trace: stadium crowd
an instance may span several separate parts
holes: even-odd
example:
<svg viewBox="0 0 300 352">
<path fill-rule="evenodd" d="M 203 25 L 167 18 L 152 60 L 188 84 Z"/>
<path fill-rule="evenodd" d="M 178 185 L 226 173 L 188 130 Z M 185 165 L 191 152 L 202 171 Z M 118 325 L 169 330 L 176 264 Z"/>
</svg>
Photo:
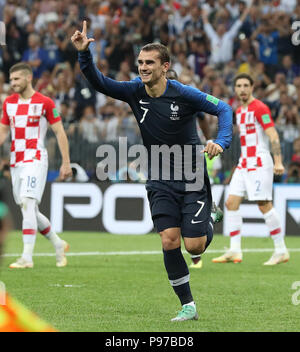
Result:
<svg viewBox="0 0 300 352">
<path fill-rule="evenodd" d="M 88 36 L 96 39 L 90 46 L 94 61 L 104 74 L 120 81 L 127 81 L 137 76 L 137 64 L 134 58 L 145 43 L 158 41 L 168 46 L 172 60 L 172 66 L 181 82 L 196 87 L 229 103 L 235 111 L 238 105 L 233 90 L 233 77 L 240 72 L 250 73 L 255 81 L 254 95 L 269 106 L 281 139 L 282 150 L 286 172 L 279 182 L 300 182 L 300 45 L 292 41 L 293 32 L 292 24 L 300 19 L 300 0 L 112 0 L 108 1 L 100 0 L 6 0 L 0 0 L 0 18 L 6 25 L 6 45 L 0 47 L 0 105 L 10 93 L 8 69 L 19 61 L 27 61 L 33 68 L 35 89 L 52 98 L 61 114 L 70 144 L 71 160 L 83 166 L 90 175 L 94 173 L 97 161 L 96 148 L 102 143 L 118 144 L 118 136 L 127 136 L 129 145 L 141 143 L 138 127 L 128 105 L 105 96 L 93 90 L 80 72 L 76 52 L 70 41 L 71 34 L 80 29 L 85 18 L 88 22 Z M 239 141 L 238 132 L 234 126 L 234 138 L 231 146 L 212 169 L 214 173 L 214 182 L 228 182 L 228 177 L 239 156 Z M 50 168 L 57 168 L 57 149 L 53 135 L 49 134 L 47 140 Z M 206 115 L 206 119 L 210 128 L 209 135 L 211 139 L 216 135 L 217 118 Z M 2 155 L 8 155 L 8 143 L 2 149 Z M 199 133 L 204 143 L 204 137 L 199 127 Z"/>
</svg>

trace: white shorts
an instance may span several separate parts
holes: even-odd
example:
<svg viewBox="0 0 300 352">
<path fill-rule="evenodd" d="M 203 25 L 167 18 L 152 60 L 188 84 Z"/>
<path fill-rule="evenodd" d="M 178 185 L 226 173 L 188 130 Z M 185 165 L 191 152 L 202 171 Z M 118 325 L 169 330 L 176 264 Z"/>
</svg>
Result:
<svg viewBox="0 0 300 352">
<path fill-rule="evenodd" d="M 250 171 L 245 170 L 247 169 L 240 169 L 236 168 L 232 177 L 229 188 L 229 194 L 238 196 L 246 198 L 250 201 L 265 201 L 263 200 L 272 201 L 273 179 L 273 167 L 261 167 L 256 170 Z"/>
<path fill-rule="evenodd" d="M 24 197 L 36 199 L 38 203 L 40 203 L 44 190 L 47 178 L 48 165 L 44 163 L 35 162 L 33 163 L 23 164 L 16 167 L 11 168 L 12 186 L 13 192 L 13 196 L 15 201 L 19 206 L 22 202 L 21 201 Z"/>
</svg>

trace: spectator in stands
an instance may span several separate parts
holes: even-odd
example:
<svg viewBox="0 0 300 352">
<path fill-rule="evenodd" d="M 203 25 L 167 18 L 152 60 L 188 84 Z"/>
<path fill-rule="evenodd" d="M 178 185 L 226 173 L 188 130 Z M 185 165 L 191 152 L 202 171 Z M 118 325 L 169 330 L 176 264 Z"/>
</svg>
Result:
<svg viewBox="0 0 300 352">
<path fill-rule="evenodd" d="M 186 52 L 184 51 L 180 51 L 177 56 L 176 58 L 175 56 L 172 62 L 172 68 L 174 69 L 178 76 L 180 76 L 182 72 L 183 71 L 190 68 L 190 67 L 186 58 Z"/>
<path fill-rule="evenodd" d="M 132 45 L 130 42 L 126 42 L 122 40 L 122 36 L 120 30 L 119 24 L 111 24 L 111 32 L 108 38 L 107 44 L 104 51 L 105 53 L 105 57 L 109 63 L 111 76 L 112 74 L 113 78 L 119 70 L 119 66 L 122 61 L 126 60 L 132 61 L 133 51 Z"/>
<path fill-rule="evenodd" d="M 40 78 L 43 72 L 48 69 L 48 54 L 40 45 L 40 37 L 37 33 L 33 33 L 29 35 L 28 42 L 29 49 L 25 50 L 24 54 L 23 55 L 22 60 L 26 62 L 32 67 L 33 75 L 34 79 L 36 79 Z"/>
<path fill-rule="evenodd" d="M 300 183 L 300 137 L 299 137 L 294 140 L 293 147 L 293 152 L 291 160 L 289 164 L 287 177 L 286 182 L 291 183 Z"/>
<path fill-rule="evenodd" d="M 86 106 L 83 111 L 83 114 L 80 120 L 79 126 L 79 130 L 80 134 L 83 139 L 84 140 L 90 143 L 96 143 L 100 144 L 101 140 L 102 142 L 104 138 L 104 126 L 102 122 L 97 118 L 95 112 L 94 107 L 95 106 L 91 105 L 90 106 Z"/>
<path fill-rule="evenodd" d="M 293 149 L 292 162 L 298 163 L 300 167 L 300 137 L 299 137 L 295 139 L 293 145 Z"/>
<path fill-rule="evenodd" d="M 200 84 L 200 90 L 201 90 L 206 93 L 211 94 L 212 92 L 213 86 L 215 85 L 217 78 L 217 73 L 213 66 L 209 65 L 208 65 L 203 68 L 203 72 L 204 76 Z"/>
<path fill-rule="evenodd" d="M 94 42 L 90 44 L 90 50 L 93 57 L 94 62 L 98 62 L 98 60 L 101 60 L 105 58 L 105 49 L 107 44 L 107 40 L 104 38 L 103 31 L 101 28 L 102 27 L 95 27 L 94 25 L 93 33 L 92 37 L 96 40 Z"/>
<path fill-rule="evenodd" d="M 116 80 L 120 81 L 124 81 L 129 80 L 127 81 L 134 79 L 137 75 L 133 72 L 131 72 L 129 63 L 127 62 L 129 61 L 122 61 L 120 64 L 119 70 L 116 75 Z"/>
<path fill-rule="evenodd" d="M 293 97 L 291 98 L 296 98 L 296 87 L 292 84 L 287 84 L 285 75 L 282 73 L 278 73 L 275 75 L 275 79 L 274 83 L 269 84 L 266 89 L 265 92 L 265 99 L 267 103 L 274 103 L 279 100 L 280 96 L 280 92 L 286 90 L 288 96 Z"/>
<path fill-rule="evenodd" d="M 57 63 L 61 62 L 62 58 L 61 57 L 60 49 L 61 43 L 62 42 L 58 34 L 58 27 L 57 29 L 58 22 L 58 18 L 57 14 L 51 13 L 50 12 L 46 18 L 47 21 L 46 26 L 46 31 L 43 40 L 43 47 L 46 51 L 48 55 L 48 69 L 51 70 L 54 68 Z"/>
<path fill-rule="evenodd" d="M 23 53 L 26 48 L 26 37 L 24 32 L 19 28 L 17 26 L 14 19 L 7 24 L 6 29 L 6 46 L 3 48 L 4 52 L 3 58 L 6 67 L 4 68 L 8 71 L 9 67 L 20 61 Z"/>
<path fill-rule="evenodd" d="M 78 121 L 82 115 L 83 111 L 86 106 L 93 106 L 94 108 L 96 101 L 96 95 L 95 91 L 83 76 L 80 71 L 79 65 L 78 62 L 75 64 L 74 73 L 75 84 L 74 101 L 76 106 L 75 107 L 75 116 Z"/>
<path fill-rule="evenodd" d="M 71 99 L 71 94 L 72 94 L 71 90 L 74 84 L 73 72 L 69 63 L 67 62 L 63 62 L 65 63 L 61 63 L 57 64 L 52 72 L 52 84 L 55 91 L 55 103 L 58 109 L 60 108 L 60 104 L 64 101 L 70 101 Z"/>
<path fill-rule="evenodd" d="M 251 8 L 247 7 L 241 16 L 231 27 L 227 32 L 226 28 L 226 24 L 222 23 L 218 24 L 216 30 L 213 27 L 209 21 L 207 13 L 202 9 L 202 17 L 204 24 L 204 29 L 210 41 L 211 50 L 210 63 L 213 64 L 223 64 L 230 61 L 233 56 L 233 44 L 234 40 L 237 35 L 240 28 L 242 24 L 248 15 L 250 9 Z"/>
<path fill-rule="evenodd" d="M 77 52 L 73 45 L 71 43 L 69 39 L 76 29 L 76 24 L 75 22 L 70 24 L 70 26 L 66 29 L 66 33 L 61 30 L 59 31 L 58 35 L 60 39 L 60 50 L 62 58 L 62 61 L 65 62 L 65 61 L 69 62 L 72 68 L 74 68 L 74 67 L 77 62 Z"/>
<path fill-rule="evenodd" d="M 300 121 L 299 112 L 297 106 L 293 105 L 291 106 L 284 106 L 281 110 L 277 118 L 276 123 L 278 127 L 282 132 L 283 140 L 284 154 L 283 152 L 285 162 L 291 160 L 294 140 L 300 136 Z"/>
<path fill-rule="evenodd" d="M 190 13 L 191 17 L 185 22 L 183 30 L 184 30 L 185 36 L 189 41 L 193 39 L 194 38 L 198 40 L 198 41 L 206 39 L 204 37 L 205 35 L 203 26 L 203 22 L 201 16 L 201 7 L 197 4 L 198 5 L 193 5 L 190 10 Z"/>
<path fill-rule="evenodd" d="M 59 110 L 62 121 L 67 135 L 72 135 L 74 132 L 74 126 L 75 128 L 74 119 L 73 106 L 68 102 L 70 101 L 64 101 L 62 102 L 61 102 Z"/>
<path fill-rule="evenodd" d="M 299 65 L 294 64 L 291 55 L 285 55 L 282 60 L 282 66 L 279 70 L 279 72 L 283 73 L 286 78 L 286 82 L 290 84 L 293 84 L 294 79 L 298 76 L 300 75 L 300 69 Z"/>
<path fill-rule="evenodd" d="M 5 99 L 9 94 L 10 90 L 10 85 L 6 83 L 5 75 L 4 73 L 0 71 L 0 102 L 1 106 Z"/>
<path fill-rule="evenodd" d="M 259 87 L 263 89 L 266 89 L 272 82 L 270 78 L 266 73 L 265 70 L 265 66 L 263 62 L 257 62 L 255 66 L 251 71 L 255 84 L 256 87 Z"/>
<path fill-rule="evenodd" d="M 278 42 L 280 37 L 283 37 L 288 35 L 290 31 L 290 25 L 287 29 L 277 22 L 282 20 L 280 16 L 278 18 L 273 15 L 265 15 L 262 19 L 259 27 L 253 32 L 251 36 L 251 40 L 257 40 L 259 47 L 259 60 L 265 64 L 266 68 L 267 75 L 273 79 L 275 74 L 278 69 L 279 58 L 278 57 Z"/>
<path fill-rule="evenodd" d="M 288 95 L 286 91 L 287 90 L 282 90 L 282 91 L 280 94 L 280 99 L 278 100 L 273 104 L 272 115 L 274 118 L 275 122 L 277 122 L 278 115 L 279 116 L 284 116 L 286 111 L 290 109 L 290 108 L 293 104 L 293 99 L 290 97 Z"/>
<path fill-rule="evenodd" d="M 182 0 L 178 5 L 178 6 L 173 13 L 172 22 L 172 24 L 175 30 L 175 33 L 173 33 L 174 37 L 179 37 L 183 33 L 184 29 L 188 23 L 192 20 L 192 17 L 189 11 L 189 7 L 190 7 L 189 1 L 185 0 Z"/>
<path fill-rule="evenodd" d="M 196 75 L 202 78 L 204 74 L 203 75 L 203 71 L 204 67 L 208 64 L 208 57 L 205 44 L 202 40 L 195 39 L 190 43 L 191 47 L 191 54 L 188 56 L 187 61 L 190 67 Z"/>
<path fill-rule="evenodd" d="M 120 128 L 122 120 L 127 114 L 126 109 L 123 107 L 117 106 L 116 102 L 113 98 L 108 97 L 105 105 L 100 109 L 101 119 L 103 123 L 105 131 L 105 141 L 109 143 L 117 141 L 119 136 Z"/>
</svg>

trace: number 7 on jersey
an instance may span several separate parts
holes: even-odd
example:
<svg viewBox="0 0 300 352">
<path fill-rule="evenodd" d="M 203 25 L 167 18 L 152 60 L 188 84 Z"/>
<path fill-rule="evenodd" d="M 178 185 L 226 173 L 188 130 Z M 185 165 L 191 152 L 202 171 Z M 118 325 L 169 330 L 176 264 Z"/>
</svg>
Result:
<svg viewBox="0 0 300 352">
<path fill-rule="evenodd" d="M 149 109 L 142 107 L 140 108 L 143 110 L 144 110 L 143 116 L 141 120 L 140 119 L 140 123 L 143 123 L 144 120 L 148 111 L 149 111 Z"/>
</svg>

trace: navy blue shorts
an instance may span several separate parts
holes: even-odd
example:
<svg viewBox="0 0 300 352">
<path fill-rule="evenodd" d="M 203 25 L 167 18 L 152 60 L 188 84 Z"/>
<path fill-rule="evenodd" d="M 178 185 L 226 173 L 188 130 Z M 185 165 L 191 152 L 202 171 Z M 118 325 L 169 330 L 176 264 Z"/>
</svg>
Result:
<svg viewBox="0 0 300 352">
<path fill-rule="evenodd" d="M 211 217 L 212 198 L 209 180 L 206 175 L 202 191 L 185 191 L 186 184 L 181 181 L 148 181 L 146 186 L 153 222 L 158 233 L 168 228 L 177 227 L 181 228 L 181 235 L 184 237 L 199 237 L 203 236 L 212 237 L 212 229 L 213 225 Z"/>
</svg>

